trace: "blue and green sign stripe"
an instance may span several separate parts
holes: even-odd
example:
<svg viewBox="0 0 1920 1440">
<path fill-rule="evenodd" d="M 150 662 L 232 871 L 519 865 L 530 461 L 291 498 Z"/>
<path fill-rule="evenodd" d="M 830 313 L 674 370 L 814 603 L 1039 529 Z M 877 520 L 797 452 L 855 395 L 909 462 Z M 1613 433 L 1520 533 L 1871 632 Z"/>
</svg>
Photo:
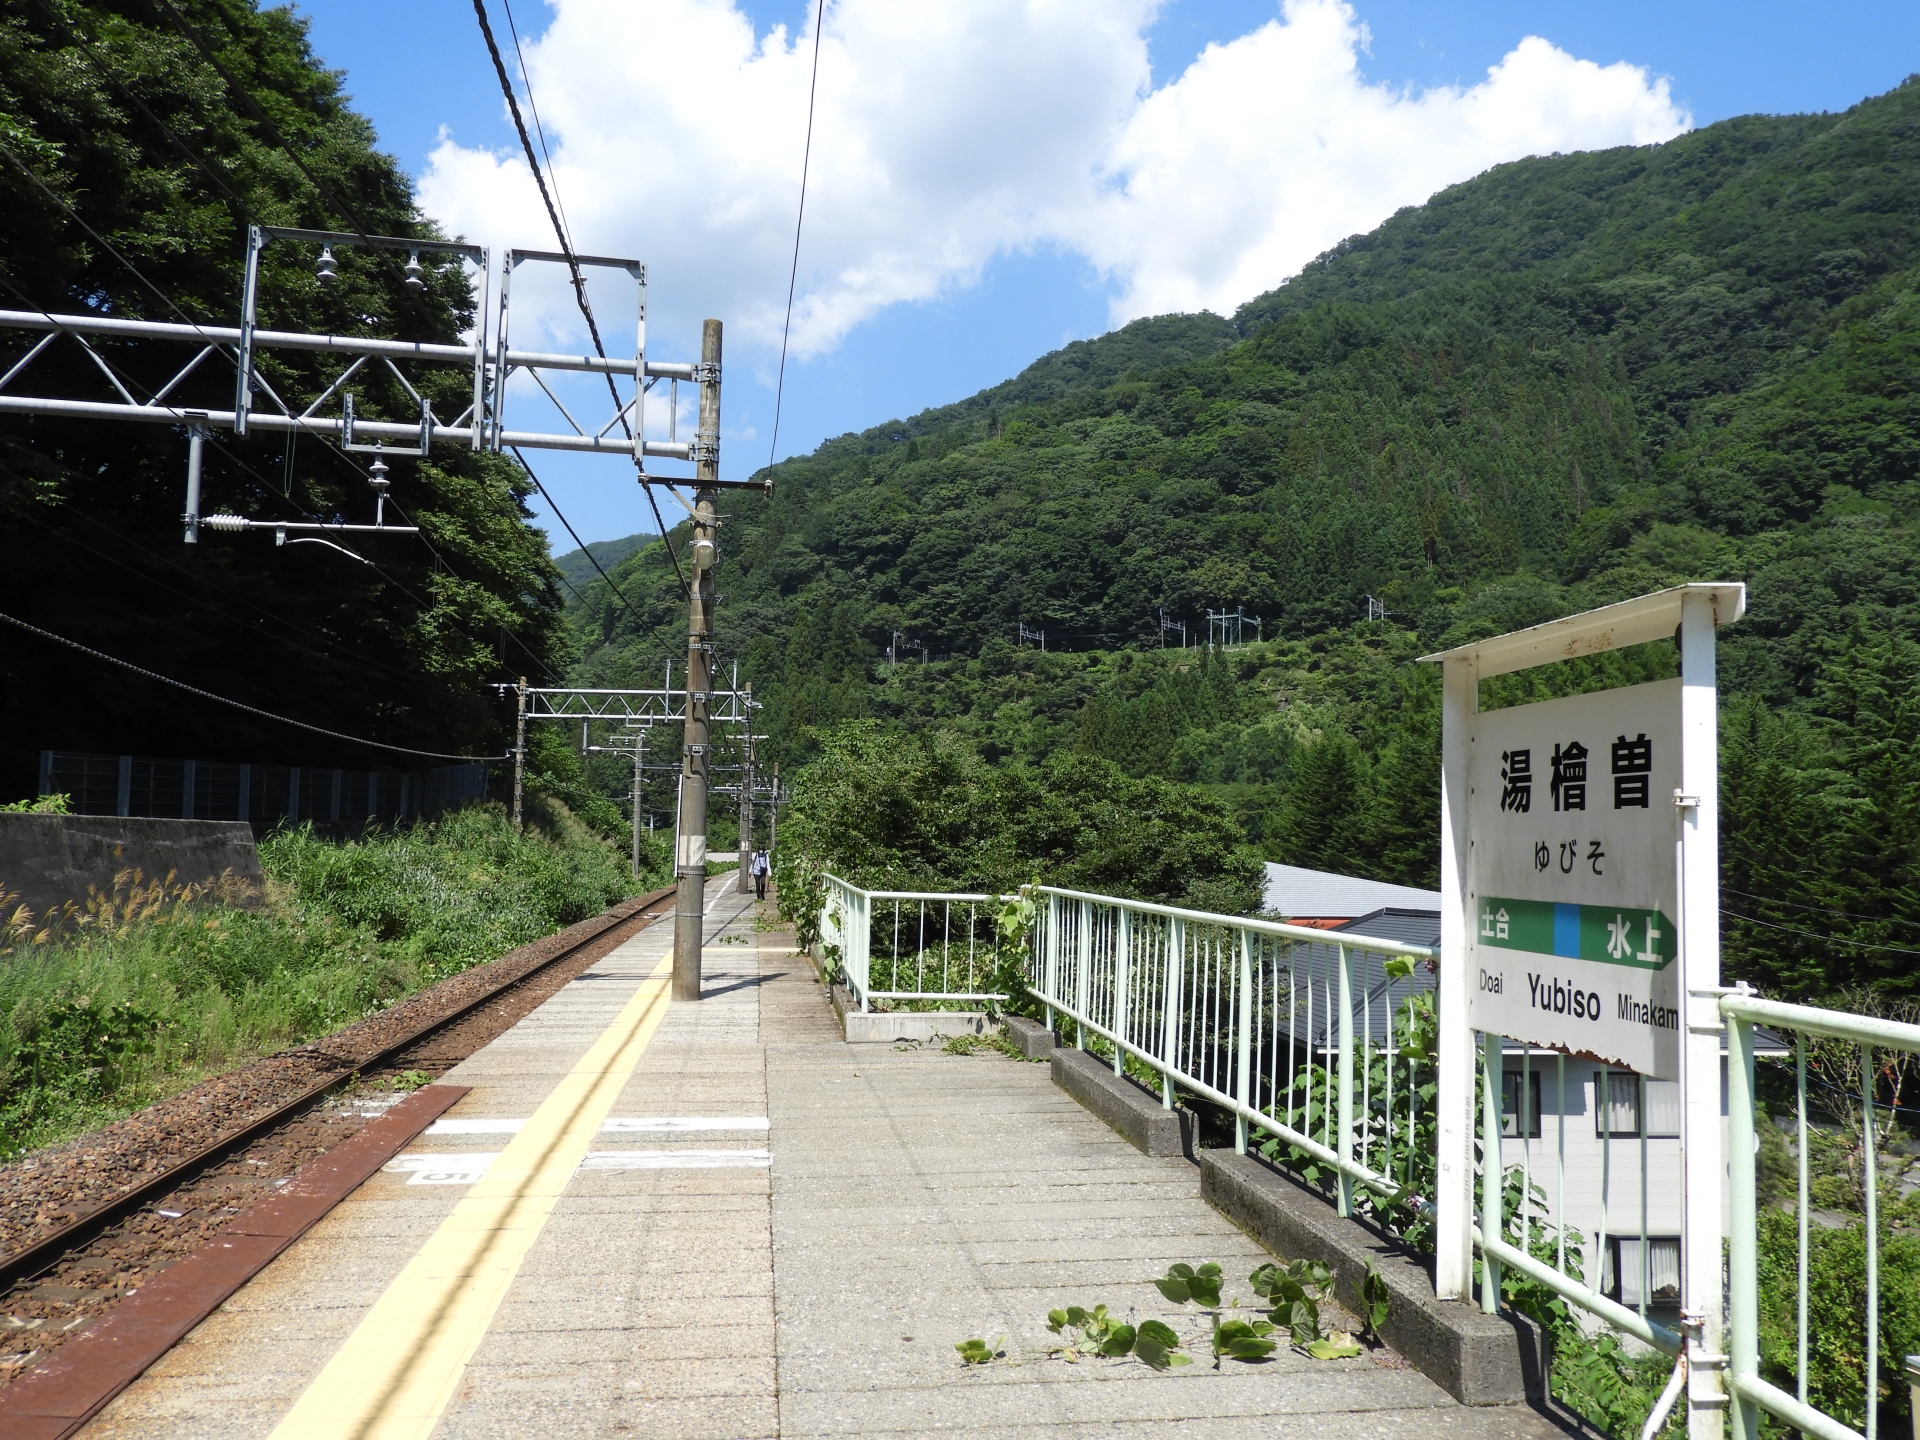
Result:
<svg viewBox="0 0 1920 1440">
<path fill-rule="evenodd" d="M 1662 911 L 1487 897 L 1480 897 L 1475 906 L 1475 934 L 1479 945 L 1656 971 L 1664 968 L 1677 955 L 1676 926 Z"/>
</svg>

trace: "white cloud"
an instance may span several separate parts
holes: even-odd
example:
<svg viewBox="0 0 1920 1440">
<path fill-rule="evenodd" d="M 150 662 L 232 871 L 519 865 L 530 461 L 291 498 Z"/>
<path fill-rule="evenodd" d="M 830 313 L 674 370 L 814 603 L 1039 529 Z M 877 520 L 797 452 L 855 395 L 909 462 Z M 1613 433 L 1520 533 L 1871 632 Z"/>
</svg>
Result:
<svg viewBox="0 0 1920 1440">
<path fill-rule="evenodd" d="M 1288 0 L 1284 17 L 1224 46 L 1210 46 L 1180 78 L 1145 98 L 1103 164 L 1116 186 L 1073 231 L 1079 246 L 1121 284 L 1114 318 L 1204 308 L 1225 311 L 1274 286 L 1334 243 L 1495 164 L 1523 156 L 1666 140 L 1689 126 L 1689 118 L 1672 103 L 1666 82 L 1624 63 L 1603 67 L 1574 57 L 1537 37 L 1525 37 L 1478 85 L 1413 94 L 1364 82 L 1357 62 L 1367 34 L 1349 7 L 1331 0 Z"/>
<path fill-rule="evenodd" d="M 1085 255 L 1114 282 L 1113 319 L 1202 306 L 1223 311 L 1279 283 L 1328 245 L 1497 162 L 1536 153 L 1661 140 L 1688 126 L 1662 82 L 1627 64 L 1600 67 L 1528 37 L 1476 86 L 1411 93 L 1366 83 L 1358 69 L 1365 28 L 1342 0 L 1288 0 L 1283 17 L 1202 55 L 1180 78 L 1152 91 L 1146 37 L 1159 0 L 836 0 L 826 18 L 794 342 L 798 354 L 824 351 L 881 308 L 968 284 L 995 255 L 1051 243 Z M 575 242 L 583 251 L 640 256 L 651 264 L 651 318 L 686 338 L 701 313 L 727 317 L 731 350 L 777 346 L 785 300 L 812 54 L 811 34 L 756 34 L 729 0 L 553 0 L 553 23 L 526 53 Z M 550 233 L 525 163 L 443 138 L 421 182 L 424 206 L 454 230 L 497 244 L 545 247 Z M 516 337 L 542 322 L 555 337 L 578 331 L 557 276 L 529 288 L 516 276 L 516 295 L 537 301 L 538 317 L 516 305 Z"/>
</svg>

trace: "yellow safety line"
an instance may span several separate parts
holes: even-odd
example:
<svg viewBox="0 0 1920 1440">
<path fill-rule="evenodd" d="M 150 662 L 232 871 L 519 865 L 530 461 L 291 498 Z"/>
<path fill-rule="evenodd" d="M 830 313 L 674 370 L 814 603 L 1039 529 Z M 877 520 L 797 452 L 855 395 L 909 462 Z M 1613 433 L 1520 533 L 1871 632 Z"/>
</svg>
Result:
<svg viewBox="0 0 1920 1440">
<path fill-rule="evenodd" d="M 513 1281 L 666 1013 L 672 962 L 670 953 L 642 983 L 635 995 L 397 1277 L 272 1433 L 273 1440 L 424 1440 L 438 1423 Z"/>
</svg>

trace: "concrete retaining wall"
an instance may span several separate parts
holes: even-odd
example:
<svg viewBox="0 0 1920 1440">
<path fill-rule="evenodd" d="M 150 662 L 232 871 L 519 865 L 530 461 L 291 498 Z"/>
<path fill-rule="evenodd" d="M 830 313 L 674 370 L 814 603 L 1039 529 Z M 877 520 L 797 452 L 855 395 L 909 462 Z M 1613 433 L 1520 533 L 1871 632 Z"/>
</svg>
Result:
<svg viewBox="0 0 1920 1440">
<path fill-rule="evenodd" d="M 1536 1402 L 1544 1398 L 1549 1356 L 1545 1335 L 1531 1321 L 1511 1313 L 1491 1317 L 1472 1305 L 1438 1299 L 1425 1266 L 1353 1220 L 1341 1218 L 1324 1198 L 1253 1158 L 1228 1151 L 1200 1151 L 1201 1193 L 1214 1207 L 1283 1259 L 1318 1259 L 1334 1270 L 1336 1295 L 1350 1309 L 1361 1314 L 1360 1285 L 1370 1261 L 1388 1286 L 1391 1305 L 1380 1336 L 1464 1405 L 1500 1405 Z"/>
<path fill-rule="evenodd" d="M 1354 1220 L 1341 1218 L 1324 1198 L 1252 1157 L 1221 1150 L 1195 1150 L 1191 1113 L 1164 1108 L 1158 1099 L 1087 1052 L 1054 1044 L 1050 1032 L 1032 1021 L 1009 1020 L 1008 1033 L 1029 1057 L 1051 1053 L 1053 1081 L 1144 1153 L 1155 1156 L 1190 1156 L 1200 1167 L 1202 1197 L 1281 1259 L 1319 1259 L 1334 1272 L 1336 1296 L 1357 1315 L 1362 1312 L 1359 1289 L 1370 1261 L 1386 1282 L 1391 1299 L 1381 1338 L 1462 1403 L 1472 1405 L 1539 1404 L 1545 1397 L 1550 1355 L 1547 1339 L 1535 1324 L 1517 1315 L 1488 1316 L 1471 1304 L 1438 1300 L 1425 1266 Z"/>
<path fill-rule="evenodd" d="M 38 916 L 66 902 L 85 903 L 90 887 L 110 893 L 116 873 L 137 868 L 147 880 L 162 879 L 173 871 L 177 883 L 206 883 L 228 873 L 257 885 L 263 878 L 251 828 L 244 822 L 102 816 L 0 813 L 0 891 L 11 891 Z"/>
</svg>

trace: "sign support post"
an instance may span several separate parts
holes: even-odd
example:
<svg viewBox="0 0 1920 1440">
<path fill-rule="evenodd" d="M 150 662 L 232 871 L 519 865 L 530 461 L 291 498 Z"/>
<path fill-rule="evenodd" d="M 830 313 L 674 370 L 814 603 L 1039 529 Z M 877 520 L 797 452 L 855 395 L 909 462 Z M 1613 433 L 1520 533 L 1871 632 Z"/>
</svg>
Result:
<svg viewBox="0 0 1920 1440">
<path fill-rule="evenodd" d="M 1472 1132 L 1475 1060 L 1466 1016 L 1469 1000 L 1467 967 L 1463 960 L 1469 948 L 1468 910 L 1469 840 L 1467 826 L 1470 725 L 1477 709 L 1478 674 L 1475 657 L 1469 655 L 1446 659 L 1443 668 L 1443 716 L 1441 816 L 1442 962 L 1438 978 L 1440 1029 L 1436 1099 L 1437 1120 L 1436 1293 L 1441 1299 L 1466 1300 L 1472 1275 L 1473 1157 Z"/>
<path fill-rule="evenodd" d="M 1683 597 L 1680 636 L 1682 651 L 1682 784 L 1672 797 L 1679 819 L 1680 969 L 1687 1026 L 1681 1055 L 1684 1149 L 1684 1220 L 1682 1318 L 1692 1348 L 1687 1379 L 1689 1440 L 1720 1440 L 1726 1412 L 1723 1330 L 1720 1081 L 1722 1019 L 1717 1005 L 1720 986 L 1715 618 L 1712 595 L 1692 592 Z"/>
<path fill-rule="evenodd" d="M 1727 1416 L 1722 1341 L 1722 1172 L 1715 630 L 1744 613 L 1745 587 L 1729 582 L 1684 585 L 1423 658 L 1443 665 L 1440 1026 L 1437 1087 L 1436 1290 L 1442 1298 L 1469 1300 L 1472 1265 L 1474 1067 L 1483 1066 L 1485 1164 L 1482 1224 L 1500 1238 L 1500 1125 L 1505 1045 L 1514 1040 L 1680 1084 L 1684 1191 L 1679 1288 L 1686 1356 L 1690 1438 L 1720 1437 Z M 1681 646 L 1681 678 L 1596 691 L 1481 713 L 1477 705 L 1480 679 L 1669 638 Z M 1566 1277 L 1574 1287 L 1601 1288 L 1604 1257 L 1595 1256 L 1586 1275 Z M 1497 1308 L 1497 1266 L 1488 1260 L 1482 1303 Z M 1532 1100 L 1522 1087 L 1518 1122 L 1524 1134 Z"/>
</svg>

